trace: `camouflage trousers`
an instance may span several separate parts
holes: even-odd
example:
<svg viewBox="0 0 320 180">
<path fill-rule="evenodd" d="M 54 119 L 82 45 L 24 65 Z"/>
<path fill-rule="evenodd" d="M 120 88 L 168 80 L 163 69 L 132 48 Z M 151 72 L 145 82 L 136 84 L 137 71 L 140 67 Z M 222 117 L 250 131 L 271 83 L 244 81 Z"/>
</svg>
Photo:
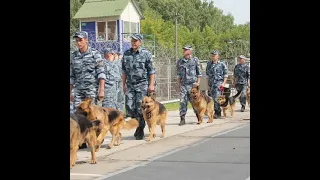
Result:
<svg viewBox="0 0 320 180">
<path fill-rule="evenodd" d="M 120 82 L 117 82 L 117 109 L 121 111 L 122 112 L 124 112 L 124 108 L 125 98 L 123 91 L 123 86 L 122 81 L 118 81 Z"/>
<path fill-rule="evenodd" d="M 74 106 L 73 102 L 70 101 L 70 115 L 74 113 Z"/>
<path fill-rule="evenodd" d="M 137 118 L 139 122 L 139 127 L 144 128 L 145 126 L 145 121 L 144 121 L 141 109 L 141 105 L 143 97 L 147 95 L 148 91 L 147 92 L 148 86 L 147 84 L 139 85 L 140 86 L 135 85 L 131 85 L 127 84 L 127 86 L 125 96 L 125 102 L 126 112 L 127 116 Z"/>
<path fill-rule="evenodd" d="M 240 99 L 240 103 L 242 106 L 246 106 L 246 94 L 248 86 L 246 85 L 236 84 L 236 86 L 235 86 L 237 91 L 241 91 Z"/>
<path fill-rule="evenodd" d="M 211 86 L 210 90 L 212 97 L 212 98 L 214 101 L 214 109 L 215 113 L 221 112 L 221 110 L 220 106 L 218 102 L 218 98 L 222 93 L 220 89 L 220 84 L 221 86 L 222 82 L 218 83 L 217 83 L 212 86 Z"/>
<path fill-rule="evenodd" d="M 180 107 L 179 112 L 180 110 L 180 116 L 185 116 L 187 112 L 187 106 L 189 101 L 191 103 L 190 97 L 190 93 L 193 86 L 193 84 L 181 84 L 179 96 L 180 100 Z"/>
<path fill-rule="evenodd" d="M 97 93 L 97 88 L 83 89 L 77 89 L 75 86 L 73 95 L 74 101 L 75 102 L 70 102 L 70 114 L 74 113 L 81 102 L 87 97 L 96 99 Z"/>
<path fill-rule="evenodd" d="M 117 108 L 117 85 L 116 83 L 112 85 L 108 84 L 105 84 L 104 99 L 103 97 L 102 106 L 103 107 Z"/>
</svg>

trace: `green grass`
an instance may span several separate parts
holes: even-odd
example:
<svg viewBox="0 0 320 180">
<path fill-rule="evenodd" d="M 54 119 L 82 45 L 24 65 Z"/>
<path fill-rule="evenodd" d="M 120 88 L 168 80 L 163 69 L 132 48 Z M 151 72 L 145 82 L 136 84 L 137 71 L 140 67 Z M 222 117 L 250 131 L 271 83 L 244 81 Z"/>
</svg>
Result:
<svg viewBox="0 0 320 180">
<path fill-rule="evenodd" d="M 170 103 L 164 104 L 164 105 L 168 111 L 170 111 L 179 110 L 180 104 L 180 102 L 173 102 L 175 103 Z M 192 108 L 192 107 L 189 101 L 188 103 L 188 108 Z"/>
</svg>

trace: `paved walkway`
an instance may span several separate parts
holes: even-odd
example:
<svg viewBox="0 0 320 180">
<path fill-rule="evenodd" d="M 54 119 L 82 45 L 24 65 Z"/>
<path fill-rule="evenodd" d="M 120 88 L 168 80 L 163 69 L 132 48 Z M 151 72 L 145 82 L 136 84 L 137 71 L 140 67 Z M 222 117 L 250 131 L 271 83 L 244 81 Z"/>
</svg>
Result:
<svg viewBox="0 0 320 180">
<path fill-rule="evenodd" d="M 235 116 L 234 120 L 231 119 L 230 115 L 225 119 L 215 119 L 213 123 L 206 123 L 208 119 L 207 117 L 204 117 L 204 122 L 200 125 L 196 125 L 197 119 L 192 109 L 188 109 L 186 117 L 186 125 L 182 126 L 177 126 L 180 121 L 179 112 L 177 111 L 169 111 L 168 116 L 166 128 L 166 138 L 160 138 L 161 130 L 160 126 L 156 126 L 156 133 L 157 137 L 150 142 L 157 141 L 180 134 L 207 127 L 212 126 L 219 126 L 226 123 L 243 121 L 244 120 L 250 120 L 250 116 L 249 107 L 244 112 L 240 112 L 240 104 L 237 102 Z M 103 144 L 98 153 L 96 153 L 97 161 L 104 159 L 108 156 L 117 152 L 142 145 L 148 143 L 144 140 L 136 140 L 133 136 L 135 130 L 125 131 L 127 130 L 122 130 L 122 141 L 120 146 L 115 146 L 111 149 L 106 149 L 106 145 L 111 141 L 110 132 L 105 139 Z M 82 149 L 77 152 L 78 157 L 77 164 L 87 163 L 91 161 L 90 160 L 91 156 L 89 147 L 86 149 Z M 149 132 L 147 126 L 144 130 L 145 132 L 145 136 L 148 136 Z"/>
</svg>

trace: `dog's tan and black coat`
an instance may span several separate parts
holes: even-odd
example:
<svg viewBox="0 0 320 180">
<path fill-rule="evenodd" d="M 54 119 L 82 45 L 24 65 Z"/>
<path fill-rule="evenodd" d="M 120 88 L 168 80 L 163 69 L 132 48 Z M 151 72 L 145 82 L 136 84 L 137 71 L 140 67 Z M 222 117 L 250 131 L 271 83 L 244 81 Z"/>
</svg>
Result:
<svg viewBox="0 0 320 180">
<path fill-rule="evenodd" d="M 238 91 L 236 95 L 230 97 L 225 95 L 220 95 L 218 98 L 218 102 L 223 111 L 224 116 L 226 119 L 227 115 L 227 111 L 229 110 L 231 114 L 232 118 L 234 118 L 235 106 L 236 102 L 236 98 L 238 98 L 240 96 L 241 92 L 242 91 Z"/>
<path fill-rule="evenodd" d="M 72 168 L 75 164 L 78 150 L 80 145 L 87 141 L 91 150 L 91 163 L 96 163 L 96 158 L 94 148 L 96 136 L 94 128 L 99 126 L 101 122 L 102 121 L 98 120 L 90 121 L 85 115 L 81 114 L 72 114 L 70 117 L 70 168 Z"/>
<path fill-rule="evenodd" d="M 166 130 L 165 125 L 166 127 L 167 113 L 168 113 L 164 105 L 155 100 L 155 96 L 144 96 L 142 101 L 141 106 L 143 117 L 147 124 L 150 133 L 148 138 L 146 138 L 146 141 L 149 141 L 156 136 L 155 133 L 155 129 L 156 125 L 160 125 L 162 132 L 161 138 L 163 138 L 165 135 Z"/>
<path fill-rule="evenodd" d="M 139 124 L 137 120 L 138 119 L 131 119 L 127 121 L 125 121 L 124 116 L 124 114 L 120 111 L 114 108 L 106 108 L 98 106 L 93 104 L 93 99 L 89 98 L 84 99 L 79 105 L 77 110 L 86 112 L 89 120 L 93 120 L 98 119 L 102 122 L 95 132 L 97 137 L 95 145 L 95 151 L 98 152 L 106 136 L 109 130 L 112 135 L 112 139 L 110 143 L 108 144 L 107 148 L 112 148 L 114 144 L 116 146 L 120 145 L 122 137 L 120 130 L 123 129 L 129 130 L 132 129 L 137 128 Z M 118 138 L 117 140 L 117 144 L 115 144 L 115 139 Z"/>
<path fill-rule="evenodd" d="M 191 88 L 191 95 L 190 93 L 191 99 L 191 103 L 194 110 L 196 114 L 198 121 L 197 125 L 198 124 L 201 124 L 203 121 L 203 117 L 204 115 L 208 116 L 209 120 L 208 119 L 207 123 L 212 123 L 214 119 L 214 103 L 212 98 L 205 94 L 205 92 L 200 92 L 199 86 L 198 86 Z"/>
</svg>

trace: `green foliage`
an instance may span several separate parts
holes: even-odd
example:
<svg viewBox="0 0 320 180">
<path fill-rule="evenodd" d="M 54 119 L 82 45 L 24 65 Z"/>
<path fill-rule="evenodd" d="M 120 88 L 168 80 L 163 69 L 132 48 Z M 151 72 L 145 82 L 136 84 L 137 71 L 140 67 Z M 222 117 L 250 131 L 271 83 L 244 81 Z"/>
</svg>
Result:
<svg viewBox="0 0 320 180">
<path fill-rule="evenodd" d="M 172 51 L 175 47 L 175 19 L 177 16 L 178 22 L 178 53 L 180 57 L 182 54 L 182 47 L 187 44 L 193 45 L 194 53 L 199 59 L 210 59 L 210 52 L 214 49 L 219 49 L 221 53 L 222 58 L 232 58 L 237 56 L 240 54 L 247 56 L 250 51 L 250 23 L 239 25 L 234 25 L 234 17 L 230 14 L 224 15 L 222 10 L 214 6 L 214 1 L 200 0 L 135 0 L 142 12 L 145 18 L 141 22 L 141 33 L 155 35 L 157 46 L 168 49 Z M 85 0 L 70 0 L 70 17 L 73 17 L 79 9 Z M 71 18 L 70 25 L 70 33 L 72 34 L 79 29 L 79 21 Z M 228 43 L 230 39 L 234 42 L 232 44 Z"/>
<path fill-rule="evenodd" d="M 74 16 L 80 8 L 85 1 L 86 0 L 70 0 L 70 36 L 73 36 L 71 35 L 75 33 L 75 32 L 79 30 L 79 20 L 73 19 Z"/>
<path fill-rule="evenodd" d="M 214 49 L 219 49 L 221 53 L 222 58 L 232 58 L 239 55 L 239 53 L 243 54 L 247 56 L 250 51 L 250 23 L 242 25 L 234 25 L 234 17 L 230 14 L 224 16 L 223 11 L 214 6 L 213 1 L 189 0 L 139 0 L 138 3 L 143 12 L 145 19 L 141 21 L 141 32 L 145 34 L 153 34 L 155 35 L 158 46 L 165 47 L 169 49 L 174 49 L 175 45 L 175 23 L 176 13 L 178 13 L 178 50 L 179 56 L 182 55 L 182 47 L 187 44 L 193 45 L 194 54 L 201 59 L 210 59 L 210 52 Z M 228 43 L 229 39 L 233 41 L 233 44 Z"/>
</svg>

